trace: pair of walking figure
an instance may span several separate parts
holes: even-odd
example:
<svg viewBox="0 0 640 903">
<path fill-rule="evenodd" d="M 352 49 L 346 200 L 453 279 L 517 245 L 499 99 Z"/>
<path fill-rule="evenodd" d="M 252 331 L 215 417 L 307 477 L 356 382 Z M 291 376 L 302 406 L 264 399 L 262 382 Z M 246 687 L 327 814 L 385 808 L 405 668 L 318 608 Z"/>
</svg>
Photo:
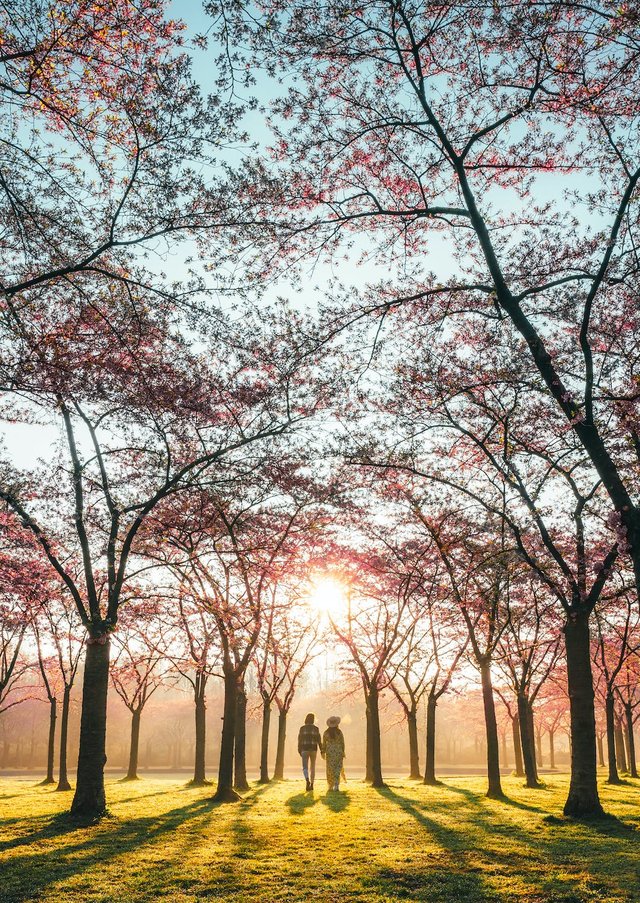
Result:
<svg viewBox="0 0 640 903">
<path fill-rule="evenodd" d="M 300 728 L 298 736 L 298 751 L 302 759 L 302 769 L 306 784 L 306 791 L 312 791 L 314 786 L 316 759 L 318 751 L 325 760 L 327 782 L 329 791 L 338 791 L 341 777 L 344 776 L 343 767 L 343 761 L 345 757 L 345 746 L 343 732 L 339 729 L 340 717 L 332 716 L 327 719 L 327 728 L 321 738 L 319 729 L 315 724 L 315 716 L 312 712 L 306 716 L 304 725 Z"/>
</svg>

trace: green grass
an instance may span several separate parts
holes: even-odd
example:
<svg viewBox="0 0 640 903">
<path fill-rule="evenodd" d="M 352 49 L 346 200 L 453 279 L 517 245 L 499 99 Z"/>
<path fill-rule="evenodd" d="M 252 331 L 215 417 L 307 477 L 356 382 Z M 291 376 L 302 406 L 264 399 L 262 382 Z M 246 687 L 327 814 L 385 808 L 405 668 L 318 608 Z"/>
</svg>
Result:
<svg viewBox="0 0 640 903">
<path fill-rule="evenodd" d="M 63 816 L 71 797 L 21 781 L 4 781 L 0 793 L 0 902 L 32 900 L 83 903 L 222 900 L 227 901 L 424 901 L 431 903 L 615 903 L 640 901 L 640 781 L 601 789 L 605 808 L 619 818 L 597 823 L 574 823 L 561 816 L 567 781 L 559 776 L 541 790 L 526 790 L 516 778 L 504 780 L 507 802 L 486 801 L 479 778 L 451 778 L 437 788 L 391 779 L 388 789 L 378 791 L 352 781 L 340 795 L 304 794 L 302 783 L 288 781 L 252 789 L 239 804 L 218 806 L 207 801 L 212 789 L 187 789 L 176 782 L 144 780 L 137 784 L 110 783 L 107 789 L 112 815 L 98 824 L 80 828 Z"/>
</svg>

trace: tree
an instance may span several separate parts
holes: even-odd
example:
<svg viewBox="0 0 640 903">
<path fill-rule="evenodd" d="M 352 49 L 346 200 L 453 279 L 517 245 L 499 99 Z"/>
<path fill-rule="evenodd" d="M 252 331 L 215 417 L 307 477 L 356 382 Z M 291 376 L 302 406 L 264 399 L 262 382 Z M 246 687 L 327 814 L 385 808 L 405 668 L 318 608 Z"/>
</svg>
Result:
<svg viewBox="0 0 640 903">
<path fill-rule="evenodd" d="M 601 688 L 604 692 L 608 763 L 608 784 L 621 784 L 617 767 L 616 735 L 617 731 L 616 704 L 617 699 L 616 688 L 619 676 L 628 661 L 638 653 L 638 646 L 633 644 L 632 637 L 637 637 L 640 618 L 635 610 L 634 600 L 630 597 L 629 588 L 624 586 L 624 575 L 618 574 L 618 591 L 596 609 L 597 643 L 594 655 L 594 662 L 602 676 Z"/>
<path fill-rule="evenodd" d="M 68 747 L 68 731 L 71 696 L 83 650 L 82 629 L 73 603 L 65 589 L 53 585 L 50 580 L 47 597 L 42 598 L 40 607 L 33 623 L 36 640 L 39 667 L 50 707 L 50 716 L 47 763 L 47 775 L 43 784 L 53 783 L 54 747 L 58 694 L 62 692 L 62 705 L 60 723 L 59 754 L 59 776 L 56 791 L 67 791 L 72 789 L 68 777 L 67 757 Z"/>
<path fill-rule="evenodd" d="M 638 468 L 636 360 L 638 328 L 637 292 L 640 263 L 634 253 L 640 178 L 637 12 L 633 5 L 577 4 L 561 1 L 536 4 L 458 0 L 433 8 L 406 0 L 375 0 L 364 5 L 290 3 L 278 0 L 257 12 L 237 2 L 227 16 L 213 0 L 206 7 L 233 31 L 251 59 L 248 80 L 260 65 L 287 78 L 288 89 L 273 102 L 276 138 L 273 162 L 250 164 L 244 178 L 252 181 L 253 240 L 263 254 L 265 245 L 297 260 L 321 251 L 337 256 L 356 233 L 364 236 L 365 254 L 390 267 L 391 279 L 368 290 L 364 301 L 337 315 L 333 331 L 369 313 L 383 316 L 404 307 L 415 337 L 422 320 L 448 325 L 474 329 L 496 326 L 511 337 L 514 355 L 526 357 L 526 375 L 542 387 L 541 404 L 558 418 L 557 437 L 569 429 L 586 454 L 607 495 L 609 509 L 640 586 L 640 511 L 635 490 Z M 447 265 L 438 265 L 429 250 L 445 244 Z M 262 177 L 263 193 L 254 189 Z"/>
<path fill-rule="evenodd" d="M 3 268 L 0 279 L 4 296 L 3 324 L 27 337 L 37 328 L 36 309 L 82 303 L 88 297 L 108 321 L 108 297 L 115 283 L 136 294 L 139 284 L 153 286 L 158 303 L 172 291 L 168 279 L 142 262 L 146 253 L 168 248 L 182 238 L 193 237 L 198 229 L 216 228 L 223 218 L 211 180 L 206 181 L 200 164 L 211 161 L 211 147 L 231 142 L 236 108 L 202 98 L 190 74 L 190 59 L 182 49 L 181 24 L 166 17 L 166 0 L 115 0 L 111 4 L 73 0 L 61 5 L 52 0 L 18 0 L 0 10 L 0 104 L 2 108 L 0 204 L 3 222 Z"/>
<path fill-rule="evenodd" d="M 248 470 L 238 467 L 226 487 L 212 489 L 204 486 L 188 513 L 167 521 L 167 564 L 182 575 L 197 602 L 209 613 L 217 628 L 224 685 L 224 706 L 218 783 L 214 799 L 225 803 L 240 799 L 233 786 L 234 751 L 244 735 L 238 728 L 238 695 L 244 692 L 244 678 L 260 637 L 265 611 L 273 589 L 294 566 L 310 532 L 325 517 L 321 498 L 331 487 L 319 493 L 316 483 L 306 474 L 304 465 L 293 450 L 274 447 Z"/>
<path fill-rule="evenodd" d="M 66 586 L 88 635 L 84 668 L 78 780 L 71 812 L 93 818 L 105 811 L 104 779 L 106 714 L 111 630 L 115 627 L 126 584 L 136 573 L 144 547 L 142 527 L 158 506 L 185 491 L 209 470 L 212 479 L 224 480 L 231 471 L 251 470 L 252 449 L 264 446 L 308 413 L 305 400 L 294 401 L 297 378 L 289 347 L 277 338 L 268 321 L 244 322 L 240 330 L 220 319 L 216 331 L 196 353 L 177 335 L 163 313 L 145 308 L 141 298 L 115 298 L 109 326 L 87 309 L 60 324 L 39 349 L 36 368 L 22 361 L 20 375 L 13 371 L 10 378 L 21 390 L 27 417 L 37 416 L 57 425 L 63 434 L 62 459 L 53 458 L 46 472 L 19 477 L 8 462 L 3 466 L 0 495 L 14 516 L 35 539 L 51 568 Z M 123 339 L 114 349 L 113 330 Z"/>
<path fill-rule="evenodd" d="M 163 613 L 158 601 L 149 594 L 144 599 L 138 594 L 138 598 L 128 604 L 120 621 L 114 639 L 115 652 L 110 669 L 111 682 L 117 694 L 131 714 L 131 731 L 128 768 L 124 781 L 134 781 L 139 779 L 138 768 L 140 729 L 142 713 L 149 700 L 166 679 L 166 662 L 167 654 L 160 625 Z"/>
</svg>

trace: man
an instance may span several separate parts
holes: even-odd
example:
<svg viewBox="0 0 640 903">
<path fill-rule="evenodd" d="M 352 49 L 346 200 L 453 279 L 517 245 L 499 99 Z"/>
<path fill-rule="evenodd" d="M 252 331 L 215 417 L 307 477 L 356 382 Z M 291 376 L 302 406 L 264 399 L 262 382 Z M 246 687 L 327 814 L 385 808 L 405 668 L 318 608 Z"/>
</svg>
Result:
<svg viewBox="0 0 640 903">
<path fill-rule="evenodd" d="M 314 783 L 316 758 L 318 749 L 323 756 L 322 742 L 318 727 L 314 724 L 315 716 L 312 712 L 306 716 L 304 725 L 300 728 L 298 736 L 298 751 L 302 758 L 302 768 L 306 783 L 306 791 L 312 791 Z"/>
</svg>

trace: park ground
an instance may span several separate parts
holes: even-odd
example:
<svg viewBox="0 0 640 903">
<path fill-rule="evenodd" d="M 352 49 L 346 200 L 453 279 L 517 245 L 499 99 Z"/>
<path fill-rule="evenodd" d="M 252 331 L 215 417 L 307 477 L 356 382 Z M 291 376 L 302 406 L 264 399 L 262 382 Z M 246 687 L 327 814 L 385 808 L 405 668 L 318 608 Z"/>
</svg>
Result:
<svg viewBox="0 0 640 903">
<path fill-rule="evenodd" d="M 568 779 L 561 776 L 549 778 L 543 790 L 526 790 L 519 779 L 505 778 L 505 802 L 486 800 L 481 778 L 448 778 L 436 788 L 394 778 L 380 791 L 350 780 L 339 794 L 328 794 L 319 780 L 314 794 L 304 794 L 302 783 L 291 780 L 264 786 L 253 785 L 240 803 L 220 806 L 210 803 L 211 788 L 190 789 L 173 780 L 108 783 L 111 816 L 94 825 L 78 826 L 64 816 L 71 797 L 23 780 L 2 781 L 0 792 L 0 901 L 38 901 L 62 903 L 150 903 L 154 901 L 189 903 L 202 900 L 247 901 L 371 901 L 428 901 L 434 903 L 615 903 L 640 901 L 640 781 L 602 788 L 602 800 L 613 818 L 601 822 L 577 823 L 561 817 Z"/>
</svg>

